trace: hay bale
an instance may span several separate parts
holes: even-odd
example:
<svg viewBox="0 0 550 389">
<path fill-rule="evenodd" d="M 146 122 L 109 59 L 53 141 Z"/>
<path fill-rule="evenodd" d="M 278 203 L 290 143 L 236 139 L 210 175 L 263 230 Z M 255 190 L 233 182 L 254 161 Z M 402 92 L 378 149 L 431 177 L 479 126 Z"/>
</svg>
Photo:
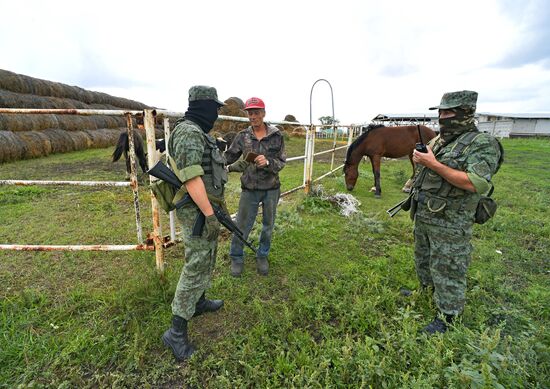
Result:
<svg viewBox="0 0 550 389">
<path fill-rule="evenodd" d="M 31 114 L 8 114 L 4 115 L 0 115 L 0 131 L 11 131 L 15 132 L 24 131 L 39 131 L 48 128 L 57 128 L 59 125 L 56 115 L 48 114 L 39 115 Z"/>
<path fill-rule="evenodd" d="M 77 100 L 89 104 L 108 104 L 122 109 L 139 110 L 153 108 L 144 104 L 133 100 L 111 96 L 105 93 L 89 91 L 76 86 L 70 86 L 65 84 L 44 80 L 15 73 L 0 69 L 0 89 L 22 94 L 27 94 Z"/>
<path fill-rule="evenodd" d="M 35 131 L 21 131 L 16 134 L 25 145 L 25 152 L 22 158 L 27 159 L 41 157 L 46 156 L 50 154 L 52 149 L 51 144 L 48 138 L 44 133 Z"/>
<path fill-rule="evenodd" d="M 12 161 L 22 159 L 25 154 L 25 150 L 26 146 L 24 142 L 17 136 L 13 132 L 9 131 L 0 131 L 0 163 Z"/>
<path fill-rule="evenodd" d="M 100 128 L 96 130 L 85 130 L 91 141 L 91 148 L 104 148 L 109 147 L 116 144 L 121 131 L 121 129 Z"/>
<path fill-rule="evenodd" d="M 90 148 L 92 144 L 92 140 L 91 139 L 85 131 L 70 131 L 69 133 L 73 141 L 75 151 L 80 150 L 84 150 Z"/>
<path fill-rule="evenodd" d="M 280 130 L 285 132 L 290 136 L 301 137 L 305 137 L 306 132 L 306 128 L 302 126 L 297 125 L 295 126 L 287 124 L 283 125 L 277 125 L 277 126 Z M 285 121 L 292 122 L 300 122 L 293 115 L 289 114 L 287 114 L 283 120 Z"/>
<path fill-rule="evenodd" d="M 224 101 L 228 105 L 221 107 L 220 111 L 220 115 L 232 116 L 239 117 L 247 117 L 247 115 L 243 108 L 244 108 L 244 103 L 240 98 L 236 97 L 231 97 Z M 217 120 L 214 126 L 213 131 L 217 132 L 222 135 L 226 134 L 230 132 L 238 132 L 243 129 L 248 127 L 250 123 L 244 122 L 238 122 L 223 120 Z"/>
<path fill-rule="evenodd" d="M 51 153 L 62 153 L 75 150 L 74 143 L 68 131 L 57 129 L 48 129 L 41 132 L 48 137 L 51 145 Z"/>
<path fill-rule="evenodd" d="M 3 89 L 19 93 L 30 93 L 29 88 L 28 90 L 28 85 L 18 74 L 4 70 L 0 69 L 0 89 Z"/>
</svg>

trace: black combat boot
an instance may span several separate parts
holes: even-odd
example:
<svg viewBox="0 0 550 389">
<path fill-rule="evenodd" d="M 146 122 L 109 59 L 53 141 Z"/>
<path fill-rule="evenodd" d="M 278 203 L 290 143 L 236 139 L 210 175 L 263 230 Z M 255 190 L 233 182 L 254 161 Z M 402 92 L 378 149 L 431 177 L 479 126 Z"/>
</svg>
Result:
<svg viewBox="0 0 550 389">
<path fill-rule="evenodd" d="M 435 317 L 433 321 L 423 328 L 421 331 L 429 335 L 432 335 L 436 333 L 445 333 L 448 328 L 448 324 L 451 324 L 455 317 L 454 315 L 444 315 L 444 320 L 437 316 Z"/>
<path fill-rule="evenodd" d="M 195 312 L 193 316 L 194 317 L 201 315 L 203 313 L 214 312 L 220 309 L 224 304 L 224 300 L 209 300 L 205 298 L 205 293 L 203 293 L 196 304 Z"/>
<path fill-rule="evenodd" d="M 165 345 L 171 349 L 176 360 L 180 362 L 190 357 L 194 351 L 194 347 L 189 343 L 187 332 L 187 320 L 175 315 L 172 318 L 172 327 L 170 328 L 163 334 L 162 339 Z"/>
</svg>

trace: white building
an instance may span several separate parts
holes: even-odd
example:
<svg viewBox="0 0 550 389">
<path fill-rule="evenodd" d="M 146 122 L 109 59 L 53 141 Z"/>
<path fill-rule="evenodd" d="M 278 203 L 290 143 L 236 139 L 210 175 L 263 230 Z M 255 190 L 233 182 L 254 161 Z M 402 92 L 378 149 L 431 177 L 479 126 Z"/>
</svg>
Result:
<svg viewBox="0 0 550 389">
<path fill-rule="evenodd" d="M 550 113 L 522 113 L 518 114 L 510 113 L 494 113 L 476 112 L 477 125 L 480 131 L 489 133 L 498 137 L 519 137 L 550 136 Z M 438 117 L 437 111 L 432 111 L 427 114 L 379 114 L 372 119 L 372 122 L 376 124 L 383 124 L 387 126 L 410 125 L 423 124 L 439 132 Z"/>
<path fill-rule="evenodd" d="M 512 113 L 491 113 L 477 112 L 478 123 L 478 127 L 481 131 L 493 134 L 498 137 L 522 137 L 545 136 L 550 136 L 550 113 L 522 113 L 518 114 Z"/>
</svg>

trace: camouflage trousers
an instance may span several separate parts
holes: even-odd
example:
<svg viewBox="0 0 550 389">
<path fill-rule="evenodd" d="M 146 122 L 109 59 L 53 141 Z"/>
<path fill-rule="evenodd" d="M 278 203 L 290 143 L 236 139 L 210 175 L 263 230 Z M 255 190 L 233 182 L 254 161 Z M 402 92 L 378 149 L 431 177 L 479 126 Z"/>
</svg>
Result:
<svg viewBox="0 0 550 389">
<path fill-rule="evenodd" d="M 217 237 L 210 242 L 201 236 L 192 236 L 193 226 L 198 214 L 197 208 L 193 206 L 191 207 L 184 207 L 177 210 L 177 216 L 182 226 L 184 250 L 185 250 L 185 264 L 181 273 L 172 304 L 172 313 L 187 320 L 191 319 L 195 311 L 195 307 L 200 297 L 209 287 L 215 263 L 217 251 Z"/>
<path fill-rule="evenodd" d="M 416 272 L 420 282 L 424 286 L 431 286 L 434 290 L 434 298 L 437 306 L 442 313 L 450 315 L 457 315 L 462 312 L 465 304 L 466 280 L 466 274 L 471 260 L 472 244 L 471 246 L 472 227 L 460 228 L 450 228 L 428 224 L 416 218 L 414 230 L 415 246 L 415 264 Z"/>
</svg>

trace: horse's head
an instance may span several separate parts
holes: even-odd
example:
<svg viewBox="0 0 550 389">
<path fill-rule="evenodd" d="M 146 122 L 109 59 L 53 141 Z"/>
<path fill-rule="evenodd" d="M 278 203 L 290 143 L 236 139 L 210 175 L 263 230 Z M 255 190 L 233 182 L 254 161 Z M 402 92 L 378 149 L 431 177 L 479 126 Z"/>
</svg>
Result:
<svg viewBox="0 0 550 389">
<path fill-rule="evenodd" d="M 359 175 L 358 168 L 358 164 L 352 164 L 347 161 L 346 161 L 344 165 L 343 171 L 345 176 L 345 181 L 346 187 L 348 191 L 352 191 L 357 181 Z"/>
</svg>

